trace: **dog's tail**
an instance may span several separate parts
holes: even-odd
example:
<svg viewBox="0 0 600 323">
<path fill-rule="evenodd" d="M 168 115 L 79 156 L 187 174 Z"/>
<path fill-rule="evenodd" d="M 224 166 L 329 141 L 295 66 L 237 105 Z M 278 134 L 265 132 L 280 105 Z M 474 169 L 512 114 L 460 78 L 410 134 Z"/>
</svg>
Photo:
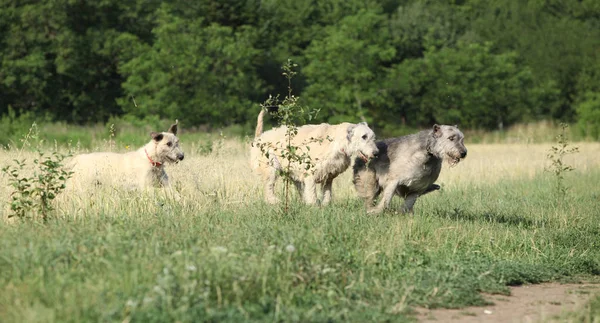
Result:
<svg viewBox="0 0 600 323">
<path fill-rule="evenodd" d="M 257 123 L 255 133 L 255 138 L 259 137 L 262 134 L 263 130 L 263 121 L 264 117 L 265 109 L 261 109 L 261 110 L 257 118 Z"/>
<path fill-rule="evenodd" d="M 277 113 L 279 110 L 279 106 L 277 105 L 272 105 L 268 106 L 263 106 L 260 113 L 259 114 L 257 120 L 257 124 L 255 132 L 255 138 L 260 136 L 263 132 L 263 124 L 264 115 L 265 111 L 266 111 L 273 114 L 273 113 Z"/>
</svg>

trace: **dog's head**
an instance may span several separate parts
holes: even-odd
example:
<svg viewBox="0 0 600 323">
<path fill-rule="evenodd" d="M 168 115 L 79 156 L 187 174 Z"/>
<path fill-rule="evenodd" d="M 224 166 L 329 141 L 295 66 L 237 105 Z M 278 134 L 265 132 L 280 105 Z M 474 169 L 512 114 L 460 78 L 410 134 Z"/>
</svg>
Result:
<svg viewBox="0 0 600 323">
<path fill-rule="evenodd" d="M 166 162 L 171 163 L 176 163 L 184 159 L 184 153 L 179 144 L 179 139 L 176 135 L 178 130 L 178 122 L 177 119 L 175 124 L 171 125 L 167 132 L 152 132 L 151 135 L 152 139 L 155 144 L 155 148 L 154 155 L 157 160 L 155 161 L 162 163 Z"/>
<path fill-rule="evenodd" d="M 374 158 L 378 155 L 379 151 L 375 143 L 375 134 L 368 126 L 366 122 L 362 122 L 360 123 L 351 125 L 347 128 L 348 150 L 348 154 L 357 154 L 359 158 L 360 158 L 366 162 L 370 159 Z"/>
<path fill-rule="evenodd" d="M 441 158 L 447 159 L 449 165 L 454 166 L 467 156 L 467 149 L 464 144 L 464 136 L 457 126 L 439 125 L 433 125 L 432 134 L 433 140 L 430 148 L 431 152 Z"/>
</svg>

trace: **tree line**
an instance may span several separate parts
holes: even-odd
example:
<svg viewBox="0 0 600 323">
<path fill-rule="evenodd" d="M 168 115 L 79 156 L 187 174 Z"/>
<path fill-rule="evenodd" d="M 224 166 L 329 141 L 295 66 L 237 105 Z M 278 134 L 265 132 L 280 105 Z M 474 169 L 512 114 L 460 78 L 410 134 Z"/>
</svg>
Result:
<svg viewBox="0 0 600 323">
<path fill-rule="evenodd" d="M 260 103 L 271 94 L 286 93 L 287 84 L 281 74 L 281 65 L 290 58 L 299 65 L 299 73 L 292 86 L 304 105 L 321 109 L 317 121 L 337 122 L 366 120 L 378 129 L 391 131 L 399 126 L 422 127 L 435 123 L 458 124 L 465 128 L 498 129 L 515 123 L 547 119 L 577 122 L 597 137 L 600 126 L 600 1 L 518 0 L 494 1 L 472 0 L 229 0 L 166 1 L 150 0 L 69 0 L 35 1 L 0 0 L 0 115 L 30 113 L 72 123 L 104 122 L 112 116 L 175 118 L 184 119 L 187 125 L 223 126 L 253 122 Z"/>
</svg>

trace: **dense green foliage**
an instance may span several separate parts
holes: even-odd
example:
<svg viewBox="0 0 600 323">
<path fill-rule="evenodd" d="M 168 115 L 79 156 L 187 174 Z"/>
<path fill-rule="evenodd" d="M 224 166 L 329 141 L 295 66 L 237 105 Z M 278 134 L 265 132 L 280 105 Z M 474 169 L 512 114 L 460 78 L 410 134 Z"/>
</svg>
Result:
<svg viewBox="0 0 600 323">
<path fill-rule="evenodd" d="M 111 0 L 89 1 L 22 1 L 0 0 L 0 115 L 30 113 L 34 116 L 76 123 L 105 122 L 112 116 L 129 115 L 140 119 L 153 118 L 185 119 L 187 125 L 220 125 L 245 124 L 253 120 L 260 104 L 269 94 L 286 93 L 280 66 L 290 57 L 302 67 L 294 90 L 310 106 L 321 109 L 320 120 L 333 122 L 367 120 L 378 130 L 391 133 L 400 125 L 429 126 L 432 122 L 460 124 L 470 128 L 497 129 L 518 122 L 545 119 L 579 122 L 581 131 L 594 138 L 600 137 L 600 55 L 600 5 L 598 1 L 514 0 L 493 2 L 478 0 L 450 1 L 410 0 L 277 0 L 123 1 Z"/>
</svg>

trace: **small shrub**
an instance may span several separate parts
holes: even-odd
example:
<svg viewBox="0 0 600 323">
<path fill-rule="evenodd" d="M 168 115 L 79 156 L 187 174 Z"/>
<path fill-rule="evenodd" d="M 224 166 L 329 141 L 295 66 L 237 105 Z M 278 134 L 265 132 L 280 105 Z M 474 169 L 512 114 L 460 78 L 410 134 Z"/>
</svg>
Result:
<svg viewBox="0 0 600 323">
<path fill-rule="evenodd" d="M 320 140 L 312 138 L 310 142 L 304 142 L 297 146 L 293 144 L 293 138 L 297 135 L 298 131 L 297 123 L 315 118 L 319 111 L 318 109 L 310 109 L 302 106 L 299 102 L 300 98 L 292 94 L 292 79 L 298 73 L 293 70 L 298 66 L 289 59 L 282 67 L 283 74 L 287 80 L 288 86 L 288 92 L 285 98 L 281 101 L 276 97 L 270 96 L 261 106 L 262 109 L 270 110 L 278 122 L 279 126 L 286 126 L 285 142 L 269 143 L 258 142 L 257 145 L 260 149 L 262 154 L 268 159 L 270 159 L 270 154 L 275 153 L 286 161 L 286 165 L 280 169 L 280 175 L 284 181 L 284 194 L 285 198 L 284 211 L 287 213 L 289 209 L 289 195 L 290 185 L 292 181 L 292 164 L 301 166 L 308 172 L 315 166 L 310 157 L 308 144 Z M 277 109 L 271 109 L 271 107 L 277 107 Z"/>
<path fill-rule="evenodd" d="M 561 123 L 561 133 L 556 136 L 556 142 L 549 151 L 547 158 L 552 163 L 544 170 L 555 175 L 556 183 L 556 194 L 559 199 L 563 199 L 569 189 L 564 184 L 564 177 L 566 173 L 574 170 L 575 168 L 565 163 L 564 156 L 578 152 L 578 147 L 574 147 L 569 143 L 566 132 L 569 126 L 565 123 Z"/>
<path fill-rule="evenodd" d="M 63 166 L 64 159 L 69 156 L 55 151 L 51 156 L 47 156 L 42 152 L 38 150 L 39 157 L 33 160 L 35 167 L 34 174 L 31 176 L 23 175 L 23 171 L 26 166 L 25 160 L 14 160 L 16 166 L 7 166 L 2 168 L 2 172 L 8 175 L 10 184 L 14 189 L 10 196 L 10 208 L 12 212 L 9 217 L 17 217 L 23 219 L 33 217 L 33 218 L 40 217 L 44 222 L 48 221 L 54 208 L 52 202 L 61 191 L 65 189 L 65 181 L 72 176 L 72 172 L 65 170 Z"/>
</svg>

